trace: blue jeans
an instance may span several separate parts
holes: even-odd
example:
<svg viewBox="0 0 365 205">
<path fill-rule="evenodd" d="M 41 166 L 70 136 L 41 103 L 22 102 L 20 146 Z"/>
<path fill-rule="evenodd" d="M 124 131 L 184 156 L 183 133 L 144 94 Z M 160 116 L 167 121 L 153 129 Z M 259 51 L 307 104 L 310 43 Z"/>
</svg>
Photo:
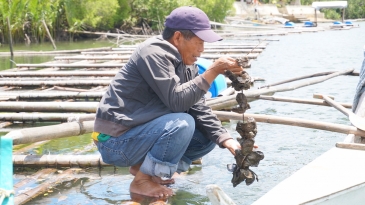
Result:
<svg viewBox="0 0 365 205">
<path fill-rule="evenodd" d="M 157 118 L 144 124 L 132 128 L 125 133 L 118 137 L 112 137 L 104 142 L 99 142 L 97 146 L 104 162 L 110 164 L 117 166 L 124 167 L 141 164 L 140 171 L 147 175 L 171 178 L 175 171 L 179 173 L 187 170 L 193 161 L 200 158 L 213 150 L 216 144 L 203 135 L 199 130 L 195 129 L 195 121 L 188 113 L 170 113 Z"/>
</svg>

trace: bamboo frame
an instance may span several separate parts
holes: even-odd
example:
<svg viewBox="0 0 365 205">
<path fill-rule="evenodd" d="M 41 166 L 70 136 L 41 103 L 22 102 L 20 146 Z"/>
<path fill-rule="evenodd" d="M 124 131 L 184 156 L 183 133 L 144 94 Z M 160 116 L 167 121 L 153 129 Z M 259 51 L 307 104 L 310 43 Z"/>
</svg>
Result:
<svg viewBox="0 0 365 205">
<path fill-rule="evenodd" d="M 95 113 L 96 109 L 98 105 L 98 102 L 1 102 L 0 105 L 0 112 L 84 112 Z"/>
<path fill-rule="evenodd" d="M 82 76 L 88 76 L 86 77 L 95 76 L 104 76 L 111 77 L 115 76 L 118 71 L 118 70 L 113 71 L 109 71 L 105 70 L 107 71 L 44 71 L 40 72 L 28 71 L 8 72 L 4 71 L 5 72 L 0 72 L 0 76 L 3 77 L 63 77 Z"/>
<path fill-rule="evenodd" d="M 19 130 L 12 131 L 4 135 L 13 138 L 13 145 L 21 144 L 25 144 L 37 142 L 47 140 L 60 138 L 73 136 L 77 136 L 83 134 L 92 132 L 94 125 L 94 121 L 85 121 L 81 122 L 71 122 L 54 125 L 39 127 L 27 128 Z"/>
<path fill-rule="evenodd" d="M 316 121 L 296 118 L 284 117 L 275 116 L 259 114 L 255 114 L 245 113 L 244 118 L 252 117 L 258 122 L 287 125 L 294 126 L 310 128 L 323 130 L 341 133 L 346 134 L 353 134 L 359 136 L 365 136 L 365 131 L 360 130 L 353 126 L 344 125 L 319 121 Z M 212 112 L 217 115 L 218 118 L 228 119 L 235 120 L 243 120 L 243 115 L 231 112 L 217 111 Z"/>
<path fill-rule="evenodd" d="M 251 98 L 253 98 L 264 94 L 268 94 L 277 92 L 281 92 L 293 90 L 303 87 L 319 83 L 338 76 L 347 74 L 353 72 L 354 69 L 347 69 L 347 70 L 336 72 L 316 79 L 309 81 L 303 82 L 290 86 L 282 87 L 284 86 L 278 87 L 279 86 L 272 87 L 265 89 L 243 91 L 246 97 Z M 232 106 L 237 105 L 236 98 L 235 100 L 236 96 L 229 96 L 225 97 L 220 97 L 213 100 L 207 102 L 207 105 L 211 107 L 212 109 L 217 110 Z"/>
<path fill-rule="evenodd" d="M 94 116 L 94 114 L 84 114 L 64 113 L 2 113 L 0 116 L 0 120 L 3 121 L 12 121 L 10 122 L 19 121 L 23 122 L 27 121 L 36 122 L 34 121 L 45 122 L 53 121 L 60 122 L 66 122 L 71 118 L 78 116 L 82 117 L 89 116 Z"/>
<path fill-rule="evenodd" d="M 7 92 L 9 93 L 0 92 L 0 98 L 7 98 L 10 100 L 16 100 L 47 99 L 98 99 L 102 97 L 105 92 L 97 92 L 92 92 L 42 92 L 35 92 L 23 93 Z"/>
<path fill-rule="evenodd" d="M 323 100 L 309 99 L 290 98 L 284 97 L 278 97 L 261 95 L 254 98 L 257 98 L 255 99 L 267 100 L 284 102 L 299 103 L 315 105 L 327 106 L 331 106 Z M 352 104 L 348 103 L 339 103 L 343 106 L 347 108 L 352 108 Z"/>
<path fill-rule="evenodd" d="M 55 80 L 47 81 L 49 80 L 37 81 L 0 81 L 0 86 L 19 86 L 23 87 L 30 86 L 97 86 L 101 85 L 103 86 L 107 86 L 111 83 L 111 79 L 107 80 L 91 79 L 89 80 L 61 80 L 63 81 L 57 80 L 59 81 Z"/>
<path fill-rule="evenodd" d="M 35 64 L 16 64 L 16 67 L 19 68 L 120 68 L 124 66 L 126 64 L 121 62 L 119 63 L 110 63 L 106 64 L 100 63 L 87 63 L 79 64 L 61 63 L 53 63 Z"/>
<path fill-rule="evenodd" d="M 13 163 L 15 167 L 27 167 L 31 166 L 35 167 L 40 166 L 55 167 L 59 168 L 64 167 L 79 167 L 84 168 L 89 167 L 112 166 L 112 165 L 105 163 L 102 159 L 100 155 L 13 155 Z"/>
<path fill-rule="evenodd" d="M 22 51 L 14 52 L 17 56 L 32 55 L 51 55 L 62 54 L 77 53 L 91 51 L 104 51 L 111 50 L 111 47 L 103 47 L 99 48 L 81 49 L 71 50 L 67 50 L 49 51 Z M 9 53 L 7 52 L 0 52 L 0 56 L 9 56 Z"/>
</svg>

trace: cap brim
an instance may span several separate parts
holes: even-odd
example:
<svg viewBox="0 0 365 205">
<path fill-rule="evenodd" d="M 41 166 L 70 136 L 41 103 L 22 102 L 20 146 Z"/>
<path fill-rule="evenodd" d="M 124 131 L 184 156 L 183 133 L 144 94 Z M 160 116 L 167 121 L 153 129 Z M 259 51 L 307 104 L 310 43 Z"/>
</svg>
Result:
<svg viewBox="0 0 365 205">
<path fill-rule="evenodd" d="M 208 29 L 209 30 L 191 30 L 194 34 L 204 41 L 207 42 L 214 42 L 222 40 L 222 37 L 217 34 L 212 30 Z"/>
</svg>

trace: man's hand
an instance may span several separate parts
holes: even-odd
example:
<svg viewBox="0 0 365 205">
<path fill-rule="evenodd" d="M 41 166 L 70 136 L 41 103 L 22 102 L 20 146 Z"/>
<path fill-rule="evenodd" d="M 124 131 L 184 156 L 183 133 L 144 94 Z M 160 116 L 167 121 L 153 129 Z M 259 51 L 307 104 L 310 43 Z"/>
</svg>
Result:
<svg viewBox="0 0 365 205">
<path fill-rule="evenodd" d="M 238 141 L 237 141 L 233 139 L 229 139 L 223 142 L 223 146 L 226 147 L 235 157 L 235 150 L 237 149 L 241 149 L 241 147 Z"/>
<path fill-rule="evenodd" d="M 235 157 L 235 150 L 237 149 L 241 149 L 241 146 L 238 141 L 237 141 L 233 139 L 229 139 L 223 142 L 223 146 L 226 147 Z M 256 144 L 252 147 L 255 149 L 259 148 L 258 147 Z"/>
<path fill-rule="evenodd" d="M 220 74 L 224 74 L 225 70 L 229 70 L 236 74 L 241 74 L 241 73 L 243 70 L 243 68 L 239 66 L 236 60 L 230 57 L 223 56 L 216 60 L 214 62 L 209 68 L 208 70 L 207 70 L 202 74 L 206 81 L 210 84 L 213 82 L 216 77 Z"/>
<path fill-rule="evenodd" d="M 243 68 L 239 66 L 236 60 L 230 57 L 224 56 L 214 61 L 214 62 L 209 69 L 211 69 L 220 74 L 224 74 L 225 70 L 229 70 L 236 74 L 241 74 L 241 73 L 243 70 Z"/>
</svg>

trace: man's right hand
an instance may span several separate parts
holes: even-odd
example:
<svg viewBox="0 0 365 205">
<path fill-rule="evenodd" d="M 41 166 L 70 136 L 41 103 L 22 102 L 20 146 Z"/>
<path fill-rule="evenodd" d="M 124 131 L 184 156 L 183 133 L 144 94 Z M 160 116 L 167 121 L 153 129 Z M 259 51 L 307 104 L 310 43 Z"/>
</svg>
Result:
<svg viewBox="0 0 365 205">
<path fill-rule="evenodd" d="M 216 77 L 220 74 L 224 74 L 225 70 L 230 70 L 234 73 L 240 75 L 243 70 L 243 68 L 239 66 L 236 60 L 232 58 L 227 56 L 223 56 L 216 60 L 214 62 L 208 69 L 207 71 L 206 71 L 202 74 L 206 81 L 210 84 L 213 82 Z"/>
</svg>

